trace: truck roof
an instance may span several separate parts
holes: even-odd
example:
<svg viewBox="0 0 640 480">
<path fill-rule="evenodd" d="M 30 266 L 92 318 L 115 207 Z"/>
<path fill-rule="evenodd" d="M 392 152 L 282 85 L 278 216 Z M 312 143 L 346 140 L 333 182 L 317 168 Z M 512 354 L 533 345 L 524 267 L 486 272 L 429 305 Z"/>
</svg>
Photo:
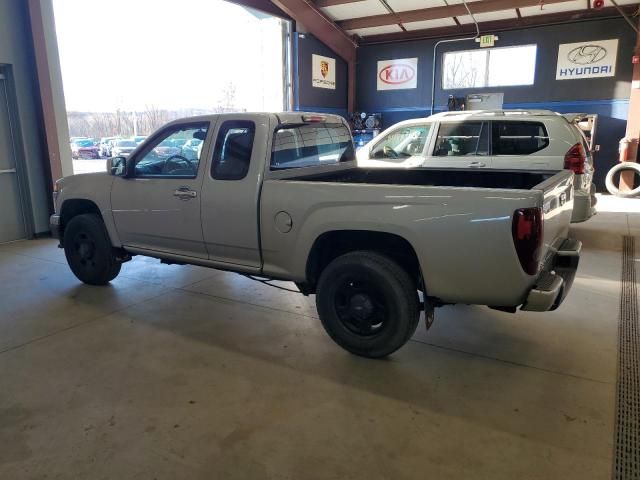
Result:
<svg viewBox="0 0 640 480">
<path fill-rule="evenodd" d="M 318 112 L 289 111 L 287 112 L 244 112 L 220 113 L 196 116 L 180 118 L 167 123 L 167 125 L 188 122 L 198 122 L 211 121 L 219 118 L 232 117 L 236 117 L 240 115 L 248 117 L 269 117 L 273 115 L 277 117 L 280 124 L 324 122 L 329 123 L 345 123 L 344 118 L 338 115 Z"/>
</svg>

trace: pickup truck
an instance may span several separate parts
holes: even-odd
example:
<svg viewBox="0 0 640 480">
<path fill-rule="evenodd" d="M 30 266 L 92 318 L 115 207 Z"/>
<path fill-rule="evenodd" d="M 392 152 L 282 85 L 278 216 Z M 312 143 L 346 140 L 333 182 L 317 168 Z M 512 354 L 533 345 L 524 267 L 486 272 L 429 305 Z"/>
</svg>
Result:
<svg viewBox="0 0 640 480">
<path fill-rule="evenodd" d="M 429 327 L 436 307 L 448 304 L 479 304 L 506 311 L 549 311 L 558 307 L 570 289 L 578 265 L 581 243 L 567 238 L 573 203 L 573 172 L 517 171 L 424 168 L 408 169 L 360 168 L 355 163 L 354 145 L 348 126 L 340 116 L 292 112 L 223 114 L 173 121 L 152 135 L 129 156 L 107 160 L 107 172 L 66 177 L 54 184 L 55 213 L 50 220 L 52 232 L 60 241 L 71 270 L 83 283 L 105 285 L 119 274 L 121 264 L 136 255 L 155 257 L 166 263 L 191 264 L 236 272 L 262 281 L 279 280 L 293 281 L 303 295 L 315 294 L 319 316 L 326 331 L 340 346 L 355 354 L 374 358 L 387 356 L 407 342 L 416 329 L 422 309 Z M 170 140 L 202 140 L 202 149 L 190 158 L 161 146 Z"/>
</svg>

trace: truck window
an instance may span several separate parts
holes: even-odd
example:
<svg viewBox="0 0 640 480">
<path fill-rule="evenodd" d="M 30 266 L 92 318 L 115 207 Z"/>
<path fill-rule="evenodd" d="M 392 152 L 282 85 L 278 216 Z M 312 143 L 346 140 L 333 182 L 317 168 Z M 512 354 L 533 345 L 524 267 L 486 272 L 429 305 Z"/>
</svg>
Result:
<svg viewBox="0 0 640 480">
<path fill-rule="evenodd" d="M 353 141 L 349 130 L 344 124 L 332 124 L 319 123 L 291 126 L 283 126 L 275 131 L 270 166 L 271 170 L 314 166 L 351 161 L 355 159 Z"/>
<path fill-rule="evenodd" d="M 549 138 L 544 124 L 540 122 L 510 121 L 494 121 L 492 128 L 492 141 L 493 155 L 528 155 L 539 151 L 545 148 L 549 145 Z"/>
<path fill-rule="evenodd" d="M 209 123 L 203 123 L 173 126 L 158 135 L 135 159 L 135 177 L 172 178 L 193 178 L 197 176 L 200 159 L 201 149 L 188 150 L 179 146 L 195 139 L 203 141 L 206 137 Z M 119 144 L 132 150 L 138 145 L 132 141 L 116 141 L 115 146 Z"/>
<path fill-rule="evenodd" d="M 246 176 L 249 169 L 255 134 L 255 126 L 254 122 L 245 120 L 231 120 L 223 123 L 219 130 L 215 146 L 211 172 L 212 178 L 220 180 L 238 180 L 242 179 Z"/>
<path fill-rule="evenodd" d="M 444 123 L 440 124 L 433 155 L 438 157 L 449 156 L 485 156 L 489 154 L 488 130 L 488 126 L 486 122 L 462 122 L 460 123 Z"/>
<path fill-rule="evenodd" d="M 371 152 L 370 158 L 377 159 L 386 159 L 407 158 L 416 155 L 421 155 L 424 150 L 430 128 L 429 124 L 423 125 L 415 125 L 402 127 L 392 131 L 376 143 Z"/>
</svg>

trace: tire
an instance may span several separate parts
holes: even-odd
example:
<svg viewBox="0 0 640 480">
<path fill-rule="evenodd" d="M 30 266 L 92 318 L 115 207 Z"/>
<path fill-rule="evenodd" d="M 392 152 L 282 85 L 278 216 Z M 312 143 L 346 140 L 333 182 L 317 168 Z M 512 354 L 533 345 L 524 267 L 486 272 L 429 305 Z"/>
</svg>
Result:
<svg viewBox="0 0 640 480">
<path fill-rule="evenodd" d="M 622 171 L 630 170 L 640 175 L 640 164 L 633 162 L 622 162 L 610 169 L 606 177 L 605 184 L 607 189 L 610 194 L 623 198 L 629 198 L 634 197 L 640 194 L 640 187 L 634 189 L 629 191 L 620 191 L 613 181 L 615 174 Z"/>
<path fill-rule="evenodd" d="M 101 218 L 95 214 L 82 214 L 72 218 L 64 230 L 63 237 L 63 243 L 66 259 L 74 275 L 84 283 L 92 285 L 106 285 L 119 274 L 121 266 L 113 252 L 112 246 L 105 226 Z"/>
<path fill-rule="evenodd" d="M 414 333 L 420 317 L 419 300 L 416 285 L 407 272 L 394 261 L 379 253 L 367 251 L 357 251 L 340 256 L 332 261 L 323 271 L 318 282 L 316 300 L 317 309 L 323 326 L 331 338 L 344 349 L 354 354 L 371 358 L 380 358 L 388 356 L 404 345 Z"/>
</svg>

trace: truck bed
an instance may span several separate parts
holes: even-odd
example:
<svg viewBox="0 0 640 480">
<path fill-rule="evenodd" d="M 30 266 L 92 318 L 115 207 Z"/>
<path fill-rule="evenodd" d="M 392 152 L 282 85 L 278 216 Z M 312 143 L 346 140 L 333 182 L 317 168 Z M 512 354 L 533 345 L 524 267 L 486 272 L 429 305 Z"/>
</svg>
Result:
<svg viewBox="0 0 640 480">
<path fill-rule="evenodd" d="M 544 210 L 544 233 L 541 258 L 553 253 L 557 243 L 567 238 L 572 208 L 572 189 L 573 175 L 570 171 L 550 172 L 522 172 L 487 170 L 399 169 L 345 168 L 304 173 L 287 171 L 287 176 L 264 180 L 260 205 L 263 272 L 268 276 L 303 281 L 306 277 L 307 254 L 317 239 L 326 232 L 343 231 L 389 232 L 408 241 L 420 262 L 424 280 L 430 295 L 447 303 L 456 303 L 510 306 L 523 304 L 537 277 L 525 273 L 518 259 L 513 240 L 513 219 L 515 210 L 536 207 Z"/>
<path fill-rule="evenodd" d="M 518 171 L 496 170 L 446 169 L 415 168 L 409 169 L 353 168 L 345 170 L 291 177 L 287 180 L 298 180 L 318 182 L 350 183 L 449 187 L 466 187 L 529 190 L 550 178 L 557 172 L 545 171 Z"/>
</svg>

